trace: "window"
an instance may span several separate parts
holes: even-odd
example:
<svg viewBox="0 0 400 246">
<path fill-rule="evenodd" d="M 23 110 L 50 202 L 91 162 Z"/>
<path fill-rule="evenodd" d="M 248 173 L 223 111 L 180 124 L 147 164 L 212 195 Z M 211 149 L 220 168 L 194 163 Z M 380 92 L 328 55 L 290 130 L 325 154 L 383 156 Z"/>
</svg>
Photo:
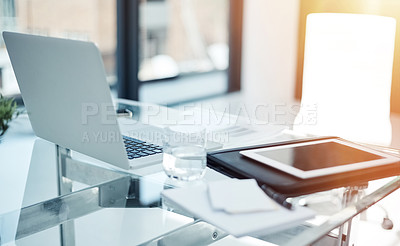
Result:
<svg viewBox="0 0 400 246">
<path fill-rule="evenodd" d="M 81 1 L 77 0 L 63 1 L 41 0 L 0 0 L 0 32 L 7 30 L 48 36 L 91 41 L 97 44 L 101 52 L 107 75 L 107 80 L 112 88 L 118 88 L 120 97 L 159 103 L 174 103 L 231 91 L 238 89 L 237 83 L 240 78 L 240 61 L 242 0 L 95 0 Z M 0 93 L 7 96 L 19 95 L 19 91 L 5 47 L 4 42 L 0 38 Z M 227 82 L 236 80 L 236 87 Z M 232 60 L 236 65 L 232 67 Z"/>
<path fill-rule="evenodd" d="M 56 37 L 82 40 L 95 42 L 100 49 L 110 85 L 116 84 L 115 58 L 116 44 L 116 2 L 109 0 L 99 0 L 83 1 L 77 0 L 63 1 L 41 0 L 0 0 L 0 8 L 1 12 L 0 23 L 0 32 L 7 30 Z M 4 44 L 2 37 L 0 43 L 0 93 L 9 96 L 19 94 L 19 90 L 16 81 Z"/>
<path fill-rule="evenodd" d="M 128 0 L 118 0 L 118 29 L 119 37 L 118 54 L 119 58 L 118 75 L 120 79 L 119 97 L 169 105 L 236 90 L 240 89 L 240 75 L 242 15 L 243 1 L 236 0 L 144 0 L 133 3 Z"/>
<path fill-rule="evenodd" d="M 176 77 L 182 74 L 202 73 L 213 71 L 223 71 L 228 68 L 229 52 L 228 40 L 229 8 L 229 0 L 192 0 L 188 1 L 170 0 L 161 1 L 157 0 L 140 1 L 139 14 L 139 28 L 140 32 L 139 49 L 139 72 L 138 76 L 140 81 L 148 81 Z"/>
</svg>

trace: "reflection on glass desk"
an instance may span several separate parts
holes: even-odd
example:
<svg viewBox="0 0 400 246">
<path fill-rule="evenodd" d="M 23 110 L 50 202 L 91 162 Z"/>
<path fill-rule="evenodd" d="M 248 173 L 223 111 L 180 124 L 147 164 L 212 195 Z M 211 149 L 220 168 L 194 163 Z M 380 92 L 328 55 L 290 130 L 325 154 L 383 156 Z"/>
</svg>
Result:
<svg viewBox="0 0 400 246">
<path fill-rule="evenodd" d="M 160 164 L 143 170 L 127 172 L 115 170 L 109 166 L 83 159 L 79 155 L 34 136 L 28 122 L 27 115 L 22 115 L 13 125 L 0 144 L 0 194 L 2 198 L 0 209 L 0 244 L 33 245 L 172 245 L 230 245 L 228 240 L 233 240 L 227 233 L 190 215 L 186 212 L 163 202 L 160 196 L 162 190 L 185 185 L 181 182 L 175 182 L 166 178 Z M 303 245 L 317 241 L 317 245 L 324 245 L 327 241 L 345 237 L 339 235 L 349 235 L 350 226 L 344 227 L 343 224 L 399 187 L 400 181 L 396 178 L 392 178 L 366 192 L 362 187 L 343 188 L 312 195 L 291 198 L 293 203 L 306 204 L 318 213 L 317 218 L 302 225 L 285 231 L 253 240 L 261 240 L 278 244 Z M 228 178 L 207 168 L 206 176 L 202 182 Z M 297 137 L 288 133 L 283 133 L 270 141 L 288 140 Z M 135 117 L 139 117 L 139 106 L 130 105 Z"/>
</svg>

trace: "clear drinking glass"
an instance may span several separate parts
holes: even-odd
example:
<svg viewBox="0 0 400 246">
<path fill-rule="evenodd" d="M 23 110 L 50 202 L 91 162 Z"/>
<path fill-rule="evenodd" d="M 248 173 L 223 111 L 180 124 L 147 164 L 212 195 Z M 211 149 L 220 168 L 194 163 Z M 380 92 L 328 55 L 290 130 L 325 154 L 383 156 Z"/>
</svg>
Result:
<svg viewBox="0 0 400 246">
<path fill-rule="evenodd" d="M 163 168 L 168 177 L 180 180 L 189 181 L 200 179 L 204 176 L 206 164 L 205 135 L 206 137 L 206 131 L 204 127 L 191 125 L 179 125 L 175 126 L 171 126 L 164 129 L 163 146 Z"/>
</svg>

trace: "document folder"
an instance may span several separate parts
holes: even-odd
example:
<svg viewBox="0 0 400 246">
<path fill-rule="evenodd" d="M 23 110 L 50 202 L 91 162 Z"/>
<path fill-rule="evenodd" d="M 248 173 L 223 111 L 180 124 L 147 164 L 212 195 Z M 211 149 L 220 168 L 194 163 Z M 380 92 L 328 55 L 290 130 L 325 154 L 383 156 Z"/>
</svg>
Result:
<svg viewBox="0 0 400 246">
<path fill-rule="evenodd" d="M 400 163 L 396 163 L 341 173 L 312 178 L 304 179 L 299 178 L 269 166 L 260 163 L 254 160 L 241 155 L 239 151 L 278 146 L 288 144 L 327 139 L 341 139 L 337 137 L 325 137 L 321 138 L 312 138 L 300 140 L 296 140 L 246 147 L 212 152 L 207 155 L 207 166 L 230 177 L 241 178 L 255 178 L 260 186 L 264 184 L 278 192 L 288 197 L 308 194 L 340 187 L 351 186 L 364 185 L 369 181 L 382 178 L 394 176 L 400 174 Z"/>
</svg>

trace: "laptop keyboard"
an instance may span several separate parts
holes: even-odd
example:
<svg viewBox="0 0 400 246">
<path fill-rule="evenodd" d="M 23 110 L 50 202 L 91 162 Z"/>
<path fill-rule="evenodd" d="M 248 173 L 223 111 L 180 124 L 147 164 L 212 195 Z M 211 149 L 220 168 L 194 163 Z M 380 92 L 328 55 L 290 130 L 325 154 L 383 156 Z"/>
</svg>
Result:
<svg viewBox="0 0 400 246">
<path fill-rule="evenodd" d="M 162 147 L 158 145 L 152 144 L 133 138 L 125 136 L 123 136 L 124 143 L 127 151 L 128 159 L 135 159 L 148 156 L 153 155 L 160 153 L 162 153 Z"/>
</svg>

